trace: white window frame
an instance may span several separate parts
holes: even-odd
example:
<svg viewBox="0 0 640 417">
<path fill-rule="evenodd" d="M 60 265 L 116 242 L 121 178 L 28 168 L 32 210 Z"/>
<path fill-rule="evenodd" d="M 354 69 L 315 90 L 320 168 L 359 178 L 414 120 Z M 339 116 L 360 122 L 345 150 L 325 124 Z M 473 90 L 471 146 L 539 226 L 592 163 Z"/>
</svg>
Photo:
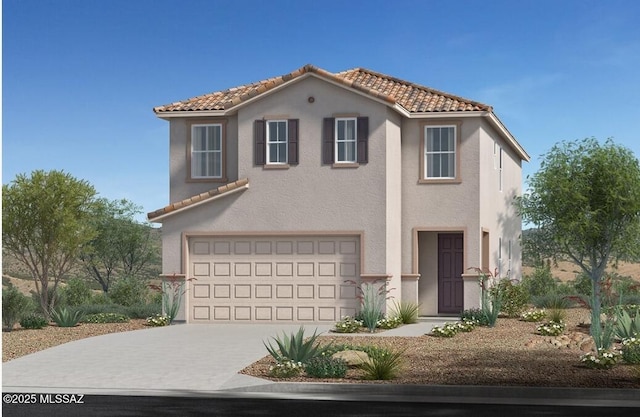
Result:
<svg viewBox="0 0 640 417">
<path fill-rule="evenodd" d="M 453 179 L 457 178 L 457 125 L 426 125 L 424 128 L 424 156 L 423 154 L 424 162 L 424 178 L 428 180 Z M 434 129 L 452 129 L 453 150 L 443 151 L 429 151 L 429 131 Z M 452 176 L 429 176 L 429 155 L 453 155 L 453 169 Z"/>
<path fill-rule="evenodd" d="M 498 169 L 498 152 L 499 146 L 496 140 L 494 140 L 493 143 L 493 165 L 494 169 Z"/>
<path fill-rule="evenodd" d="M 289 128 L 287 120 L 266 120 L 266 158 L 265 163 L 268 165 L 286 165 L 288 162 L 288 130 Z M 274 143 L 278 145 L 285 144 L 284 157 L 284 161 L 279 161 L 271 162 L 271 147 Z M 273 123 L 284 123 L 284 140 L 280 140 L 271 138 L 271 132 L 270 125 Z"/>
<path fill-rule="evenodd" d="M 335 163 L 357 163 L 358 159 L 357 150 L 357 140 L 358 136 L 357 129 L 357 118 L 355 117 L 336 118 L 334 128 L 334 147 Z M 340 139 L 339 134 L 339 122 L 353 122 L 353 138 L 346 138 Z M 353 143 L 354 152 L 353 153 L 353 158 L 351 159 L 339 160 L 339 150 L 341 143 L 345 148 L 345 157 L 347 153 L 346 151 L 348 143 Z M 345 133 L 349 130 L 345 128 Z"/>
<path fill-rule="evenodd" d="M 213 124 L 195 124 L 191 125 L 191 170 L 191 178 L 196 179 L 218 179 L 222 178 L 224 161 L 223 160 L 224 154 L 223 145 L 224 147 L 223 134 L 223 125 L 218 123 Z M 196 129 L 201 128 L 205 128 L 205 133 L 209 127 L 213 127 L 218 128 L 220 144 L 219 149 L 212 149 L 194 150 L 194 144 L 196 135 L 195 134 Z M 213 175 L 196 175 L 196 169 L 199 165 L 200 158 L 197 156 L 203 156 L 209 154 L 219 154 L 219 160 L 220 162 L 218 166 L 213 165 Z"/>
</svg>

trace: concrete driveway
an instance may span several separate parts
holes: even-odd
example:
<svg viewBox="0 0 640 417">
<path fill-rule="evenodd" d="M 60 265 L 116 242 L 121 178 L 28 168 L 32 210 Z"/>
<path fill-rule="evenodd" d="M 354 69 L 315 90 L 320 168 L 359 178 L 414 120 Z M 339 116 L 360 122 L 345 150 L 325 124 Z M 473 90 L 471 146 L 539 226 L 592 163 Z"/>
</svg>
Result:
<svg viewBox="0 0 640 417">
<path fill-rule="evenodd" d="M 237 374 L 240 370 L 269 353 L 262 343 L 274 336 L 299 330 L 299 325 L 247 325 L 224 324 L 220 325 L 178 325 L 98 336 L 65 344 L 3 363 L 2 370 L 3 392 L 42 392 L 129 395 L 164 395 L 167 391 L 188 393 L 205 392 L 270 383 L 264 380 Z M 316 325 L 306 325 L 306 334 L 312 334 Z M 331 326 L 317 326 L 319 332 L 327 332 Z"/>
<path fill-rule="evenodd" d="M 183 324 L 93 337 L 58 346 L 4 363 L 2 367 L 2 380 L 3 392 L 25 392 L 103 394 L 120 395 L 151 395 L 209 393 L 216 391 L 273 384 L 269 381 L 238 374 L 240 370 L 268 354 L 262 341 L 270 341 L 272 337 L 297 331 L 301 325 L 263 324 L 225 324 L 205 325 Z M 439 318 L 432 318 L 374 335 L 359 333 L 362 337 L 418 336 L 428 333 L 434 325 L 440 325 L 444 322 Z M 323 325 L 305 324 L 306 335 L 310 335 L 317 329 L 318 333 L 328 333 L 333 325 Z"/>
</svg>

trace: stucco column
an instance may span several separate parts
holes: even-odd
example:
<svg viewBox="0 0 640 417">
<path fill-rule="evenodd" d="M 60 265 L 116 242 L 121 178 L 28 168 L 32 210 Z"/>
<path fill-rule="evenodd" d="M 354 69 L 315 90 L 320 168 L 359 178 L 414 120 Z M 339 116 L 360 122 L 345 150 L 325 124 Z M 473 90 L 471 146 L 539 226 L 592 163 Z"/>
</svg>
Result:
<svg viewBox="0 0 640 417">
<path fill-rule="evenodd" d="M 466 310 L 474 308 L 481 308 L 481 296 L 480 275 L 475 272 L 470 273 L 462 274 L 463 282 L 463 291 L 464 295 L 463 304 L 463 309 Z"/>
</svg>

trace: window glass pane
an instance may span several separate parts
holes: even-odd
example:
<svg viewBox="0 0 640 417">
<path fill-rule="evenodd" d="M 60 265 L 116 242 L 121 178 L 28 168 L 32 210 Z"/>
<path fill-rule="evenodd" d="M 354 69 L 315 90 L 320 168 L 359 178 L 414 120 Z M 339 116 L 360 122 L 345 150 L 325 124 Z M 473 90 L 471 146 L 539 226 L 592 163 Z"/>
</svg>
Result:
<svg viewBox="0 0 640 417">
<path fill-rule="evenodd" d="M 272 143 L 270 144 L 269 145 L 269 162 L 271 163 L 278 162 L 278 145 L 273 143 Z"/>
<path fill-rule="evenodd" d="M 338 159 L 336 159 L 340 162 L 344 162 L 346 157 L 346 152 L 345 150 L 346 146 L 345 142 L 341 142 L 337 144 L 338 155 Z"/>
<path fill-rule="evenodd" d="M 432 151 L 437 152 L 441 151 L 441 134 L 440 136 L 441 130 L 438 128 L 434 128 L 433 131 L 433 142 L 434 142 Z"/>
<path fill-rule="evenodd" d="M 444 177 L 450 176 L 449 175 L 449 162 L 450 162 L 448 154 L 442 154 L 440 159 L 441 161 L 441 171 L 439 176 Z"/>
<path fill-rule="evenodd" d="M 287 146 L 286 143 L 280 143 L 276 146 L 278 146 L 278 162 L 282 163 L 286 163 L 287 161 L 286 155 L 287 150 Z"/>
<path fill-rule="evenodd" d="M 212 134 L 212 145 L 209 149 L 215 150 L 217 151 L 221 151 L 222 147 L 221 128 L 220 126 L 215 126 L 211 128 Z"/>
<path fill-rule="evenodd" d="M 277 135 L 278 127 L 277 123 L 273 122 L 268 122 L 268 126 L 269 130 L 268 135 L 269 133 L 269 142 L 276 141 L 278 136 Z"/>
<path fill-rule="evenodd" d="M 194 127 L 192 130 L 192 144 L 193 150 L 201 150 L 205 149 L 205 132 L 203 128 L 201 127 Z"/>
<path fill-rule="evenodd" d="M 345 138 L 345 124 L 346 124 L 344 120 L 338 120 L 337 123 L 337 140 L 344 140 Z"/>
<path fill-rule="evenodd" d="M 351 140 L 355 140 L 356 136 L 355 131 L 355 120 L 348 120 L 347 123 L 346 135 L 346 139 Z"/>
<path fill-rule="evenodd" d="M 448 171 L 445 172 L 445 175 L 449 177 L 454 178 L 455 176 L 455 153 L 451 153 L 447 155 L 448 161 Z"/>
<path fill-rule="evenodd" d="M 352 141 L 353 142 L 348 142 L 346 143 L 347 147 L 347 151 L 346 160 L 350 162 L 355 162 L 356 158 L 355 160 L 356 143 Z"/>
<path fill-rule="evenodd" d="M 426 151 L 429 152 L 433 151 L 433 129 L 429 128 L 427 128 L 426 133 L 427 136 L 426 141 Z"/>
<path fill-rule="evenodd" d="M 433 159 L 434 161 L 434 156 L 433 154 L 429 154 L 426 156 L 427 162 L 427 177 L 434 177 L 434 166 Z"/>
<path fill-rule="evenodd" d="M 213 164 L 211 174 L 212 176 L 221 177 L 221 159 L 222 153 L 220 152 L 216 152 L 212 154 L 213 156 Z"/>
</svg>

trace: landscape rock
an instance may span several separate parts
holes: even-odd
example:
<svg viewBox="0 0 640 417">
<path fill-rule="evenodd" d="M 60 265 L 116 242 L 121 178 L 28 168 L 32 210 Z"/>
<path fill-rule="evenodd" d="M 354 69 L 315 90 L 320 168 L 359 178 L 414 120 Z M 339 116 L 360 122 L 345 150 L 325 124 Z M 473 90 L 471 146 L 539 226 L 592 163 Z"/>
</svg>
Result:
<svg viewBox="0 0 640 417">
<path fill-rule="evenodd" d="M 334 358 L 341 359 L 346 362 L 347 365 L 352 367 L 361 365 L 363 363 L 369 361 L 369 357 L 367 353 L 362 351 L 350 350 L 341 351 L 336 353 L 331 356 Z"/>
</svg>

